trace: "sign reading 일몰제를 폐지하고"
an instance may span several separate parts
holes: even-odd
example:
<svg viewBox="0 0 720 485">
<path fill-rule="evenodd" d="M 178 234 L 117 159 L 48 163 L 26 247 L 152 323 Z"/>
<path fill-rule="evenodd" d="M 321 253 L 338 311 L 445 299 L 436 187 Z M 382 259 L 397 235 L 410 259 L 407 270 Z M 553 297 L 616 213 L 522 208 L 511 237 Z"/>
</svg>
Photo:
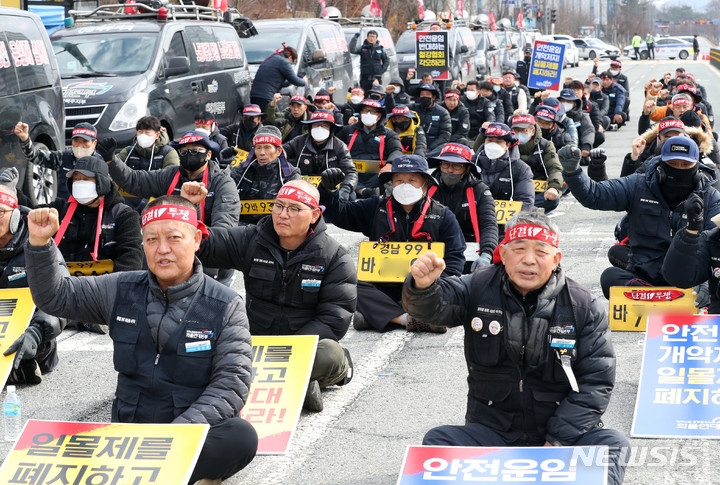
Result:
<svg viewBox="0 0 720 485">
<path fill-rule="evenodd" d="M 535 40 L 529 71 L 528 86 L 531 89 L 558 91 L 562 88 L 562 74 L 564 59 L 565 45 L 547 41 Z"/>
</svg>

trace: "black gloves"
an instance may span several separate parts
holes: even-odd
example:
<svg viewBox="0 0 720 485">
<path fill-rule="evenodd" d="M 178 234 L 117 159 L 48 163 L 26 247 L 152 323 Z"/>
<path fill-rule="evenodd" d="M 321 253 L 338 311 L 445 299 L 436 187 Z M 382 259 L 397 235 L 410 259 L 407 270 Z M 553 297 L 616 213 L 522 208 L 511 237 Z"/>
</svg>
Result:
<svg viewBox="0 0 720 485">
<path fill-rule="evenodd" d="M 321 186 L 325 189 L 329 191 L 336 191 L 337 185 L 344 181 L 345 175 L 340 168 L 332 167 L 334 168 L 329 168 L 323 171 L 321 175 Z"/>
<path fill-rule="evenodd" d="M 3 354 L 5 356 L 15 353 L 13 364 L 13 369 L 18 369 L 18 368 L 22 359 L 31 359 L 35 357 L 38 347 L 42 342 L 43 330 L 41 325 L 32 323 L 25 331 Z"/>
<path fill-rule="evenodd" d="M 687 230 L 702 231 L 703 227 L 703 207 L 704 209 L 703 199 L 697 193 L 693 193 L 684 201 L 684 212 L 687 218 Z"/>
<path fill-rule="evenodd" d="M 590 151 L 590 155 L 591 163 L 600 164 L 600 163 L 604 163 L 607 159 L 607 157 L 603 148 L 595 148 Z"/>
<path fill-rule="evenodd" d="M 4 170 L 0 174 L 0 181 L 3 185 L 15 188 L 17 187 L 19 176 L 18 170 L 14 167 L 11 167 Z"/>
<path fill-rule="evenodd" d="M 113 138 L 105 138 L 97 142 L 96 152 L 107 162 L 111 161 L 114 155 L 117 148 L 117 141 Z"/>
<path fill-rule="evenodd" d="M 220 151 L 219 157 L 221 161 L 221 162 L 225 162 L 229 163 L 233 161 L 236 157 L 238 153 L 236 148 L 234 147 L 228 147 Z"/>
<path fill-rule="evenodd" d="M 558 152 L 558 157 L 561 164 L 565 172 L 570 173 L 577 171 L 579 169 L 581 156 L 581 150 L 576 147 L 567 145 L 561 148 Z"/>
</svg>

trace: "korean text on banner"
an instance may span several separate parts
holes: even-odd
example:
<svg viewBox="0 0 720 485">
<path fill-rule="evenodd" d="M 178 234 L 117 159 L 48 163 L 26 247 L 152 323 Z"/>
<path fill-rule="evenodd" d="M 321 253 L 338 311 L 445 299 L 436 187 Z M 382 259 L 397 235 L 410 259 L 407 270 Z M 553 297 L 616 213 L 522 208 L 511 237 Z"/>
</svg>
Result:
<svg viewBox="0 0 720 485">
<path fill-rule="evenodd" d="M 528 81 L 528 88 L 534 89 L 558 91 L 562 89 L 562 73 L 566 45 L 559 43 L 555 43 L 547 41 L 536 40 L 534 44 Z"/>
<path fill-rule="evenodd" d="M 503 448 L 471 447 L 409 446 L 406 452 L 397 485 L 415 485 L 452 482 L 459 485 L 492 482 L 500 483 L 511 482 L 556 483 L 562 482 L 589 485 L 604 485 L 607 473 L 607 447 L 602 446 L 590 447 L 507 447 Z"/>
<path fill-rule="evenodd" d="M 0 483 L 44 483 L 91 484 L 131 483 L 136 485 L 155 484 L 183 484 L 188 482 L 204 443 L 209 426 L 205 424 L 147 424 L 68 422 L 29 420 L 11 452 L 0 468 Z"/>
<path fill-rule="evenodd" d="M 283 454 L 287 452 L 298 422 L 315 357 L 318 336 L 252 336 L 252 383 L 248 399 L 241 413 L 241 417 L 251 423 L 257 432 L 259 439 L 258 454 Z"/>
<path fill-rule="evenodd" d="M 398 242 L 378 243 L 370 241 L 360 242 L 357 270 L 358 281 L 392 283 L 402 283 L 410 272 L 411 265 L 421 254 L 431 251 L 444 258 L 445 244 L 440 242 Z"/>
<path fill-rule="evenodd" d="M 4 385 L 11 371 L 14 358 L 14 354 L 3 356 L 2 354 L 26 329 L 34 313 L 35 308 L 29 288 L 19 288 L 15 289 L 4 289 L 0 290 L 0 376 Z"/>
<path fill-rule="evenodd" d="M 434 80 L 450 80 L 448 38 L 448 31 L 416 31 L 416 77 L 426 72 L 430 72 Z"/>
<path fill-rule="evenodd" d="M 695 298 L 692 294 L 693 289 L 682 289 L 671 287 L 645 287 L 629 286 L 627 287 L 611 287 L 609 303 L 609 325 L 612 331 L 645 331 L 648 315 L 668 314 L 679 315 L 691 315 L 697 313 L 697 309 L 694 304 Z"/>
<path fill-rule="evenodd" d="M 684 316 L 650 316 L 648 320 L 641 374 L 631 433 L 631 437 L 650 438 L 679 438 L 720 439 L 720 420 L 718 410 L 720 403 L 720 351 L 719 338 L 720 316 L 712 315 Z"/>
</svg>

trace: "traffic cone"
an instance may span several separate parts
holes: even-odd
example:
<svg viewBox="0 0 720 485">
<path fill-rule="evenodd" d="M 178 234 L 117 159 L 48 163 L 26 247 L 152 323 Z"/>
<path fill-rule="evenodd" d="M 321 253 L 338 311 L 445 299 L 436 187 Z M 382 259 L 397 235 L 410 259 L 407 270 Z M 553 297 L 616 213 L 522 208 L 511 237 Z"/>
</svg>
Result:
<svg viewBox="0 0 720 485">
<path fill-rule="evenodd" d="M 709 61 L 710 59 L 710 58 L 709 54 L 703 54 L 702 56 L 702 60 L 704 60 L 705 62 L 705 60 Z"/>
</svg>

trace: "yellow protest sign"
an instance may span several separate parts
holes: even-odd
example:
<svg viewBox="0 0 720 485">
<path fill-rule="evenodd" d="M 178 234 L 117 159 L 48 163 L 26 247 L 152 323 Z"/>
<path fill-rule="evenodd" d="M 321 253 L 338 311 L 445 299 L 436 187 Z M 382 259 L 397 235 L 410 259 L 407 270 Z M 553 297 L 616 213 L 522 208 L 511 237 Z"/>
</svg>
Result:
<svg viewBox="0 0 720 485">
<path fill-rule="evenodd" d="M 241 417 L 253 425 L 259 437 L 258 454 L 286 454 L 300 415 L 314 360 L 318 340 L 318 336 L 252 336 L 252 383 L 247 401 L 241 412 Z"/>
<path fill-rule="evenodd" d="M 259 200 L 241 200 L 241 208 L 240 215 L 262 215 L 271 214 L 274 203 L 274 199 L 267 199 L 263 200 L 257 199 Z"/>
<path fill-rule="evenodd" d="M 4 385 L 12 369 L 14 354 L 3 356 L 2 353 L 25 331 L 34 313 L 35 308 L 29 288 L 18 288 L 16 289 L 4 289 L 0 290 L 0 376 Z M 1 480 L 0 483 L 8 483 Z"/>
<path fill-rule="evenodd" d="M 548 181 L 546 180 L 533 180 L 534 188 L 535 192 L 538 193 L 543 193 L 548 190 Z"/>
<path fill-rule="evenodd" d="M 417 257 L 427 252 L 431 251 L 443 258 L 444 254 L 445 244 L 441 242 L 391 242 L 379 244 L 371 241 L 360 242 L 357 274 L 358 280 L 369 282 L 402 283 L 410 272 L 410 267 Z"/>
<path fill-rule="evenodd" d="M 498 224 L 503 225 L 507 223 L 511 217 L 518 213 L 522 210 L 522 201 L 517 201 L 495 200 L 495 205 L 496 219 Z"/>
<path fill-rule="evenodd" d="M 381 162 L 378 160 L 354 160 L 354 162 L 357 172 L 362 173 L 378 173 L 381 167 L 380 166 Z"/>
<path fill-rule="evenodd" d="M 115 184 L 121 196 L 122 196 L 125 198 L 136 198 L 138 197 L 134 195 L 127 192 L 122 189 L 116 184 Z"/>
<path fill-rule="evenodd" d="M 682 289 L 671 287 L 648 287 L 626 286 L 624 287 L 611 287 L 609 303 L 609 325 L 612 331 L 646 331 L 647 315 L 689 315 L 698 313 L 694 303 L 696 298 L 692 295 L 692 289 Z"/>
<path fill-rule="evenodd" d="M 320 175 L 304 175 L 300 177 L 316 187 L 320 185 L 322 178 Z"/>
<path fill-rule="evenodd" d="M 209 424 L 148 424 L 68 422 L 29 420 L 21 435 L 0 469 L 0 483 L 33 484 L 126 484 L 130 485 L 161 484 L 186 484 L 189 480 L 205 440 Z"/>
<path fill-rule="evenodd" d="M 236 148 L 237 152 L 237 154 L 231 165 L 233 168 L 238 166 L 244 162 L 249 154 L 249 152 L 238 148 Z"/>
<path fill-rule="evenodd" d="M 103 274 L 109 274 L 113 272 L 114 264 L 112 260 L 98 260 L 100 261 L 76 262 L 66 262 L 69 273 L 73 276 L 95 276 Z"/>
</svg>

